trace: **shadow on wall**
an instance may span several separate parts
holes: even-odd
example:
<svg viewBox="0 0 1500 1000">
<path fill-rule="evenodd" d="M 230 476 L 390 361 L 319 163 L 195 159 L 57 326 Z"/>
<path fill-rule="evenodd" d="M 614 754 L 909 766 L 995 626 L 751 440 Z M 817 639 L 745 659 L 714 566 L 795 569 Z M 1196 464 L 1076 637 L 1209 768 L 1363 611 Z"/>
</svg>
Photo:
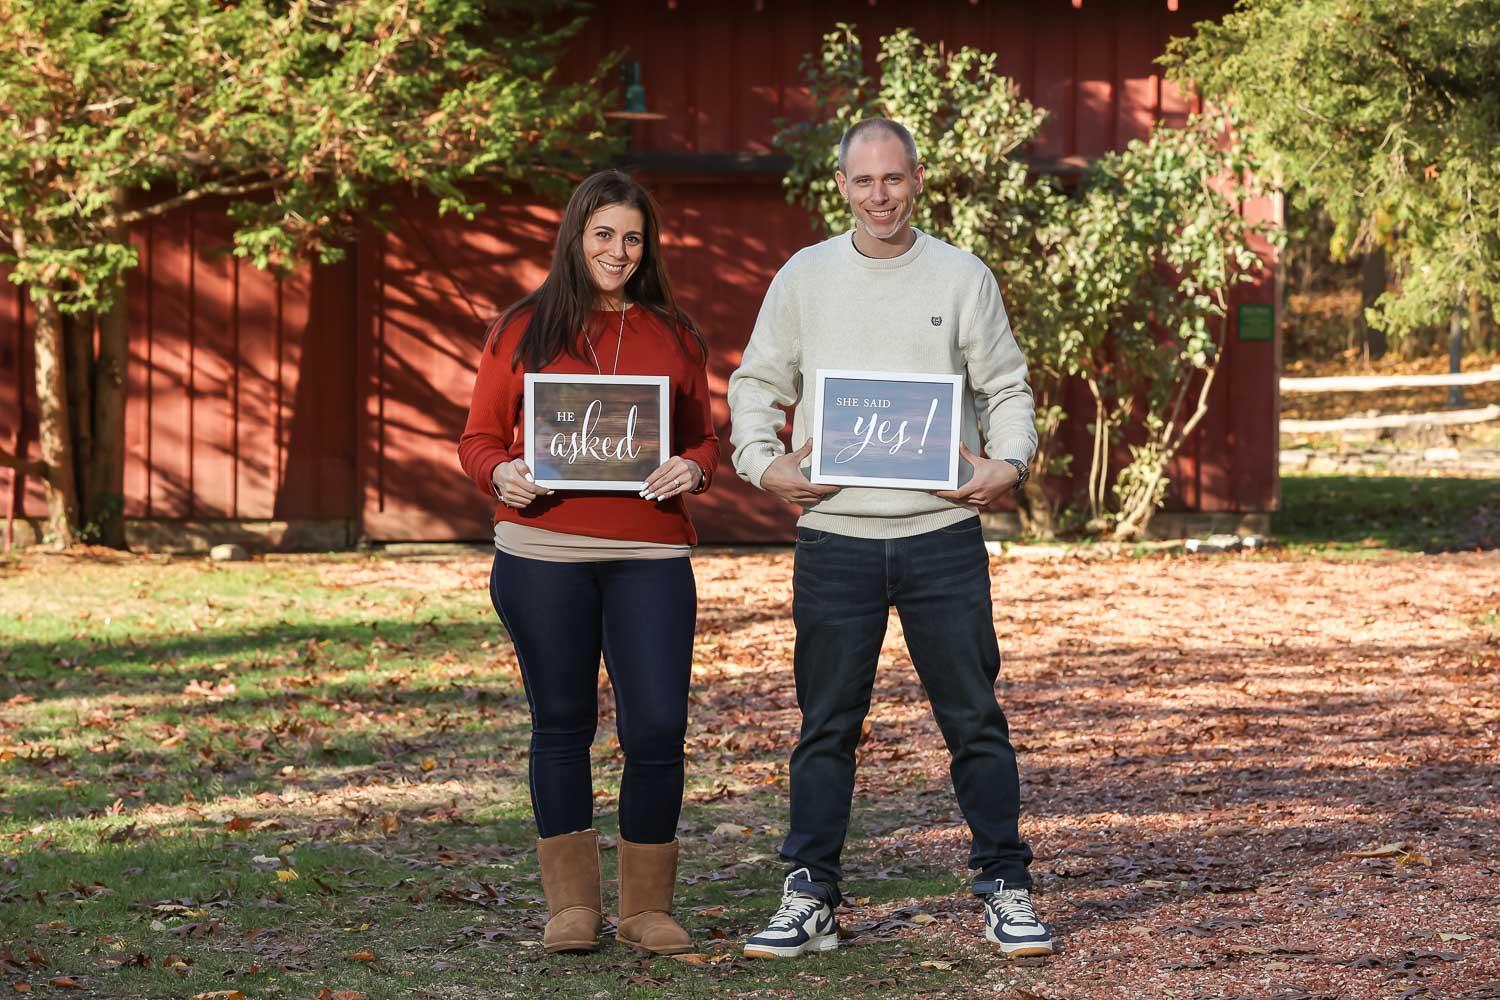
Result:
<svg viewBox="0 0 1500 1000">
<path fill-rule="evenodd" d="M 220 205 L 205 205 L 145 224 L 134 235 L 142 267 L 130 276 L 130 333 L 126 425 L 126 516 L 159 543 L 176 531 L 203 542 L 235 540 L 287 548 L 309 538 L 274 526 L 311 521 L 324 526 L 310 536 L 326 544 L 358 524 L 372 541 L 486 539 L 493 505 L 459 469 L 455 448 L 465 422 L 484 334 L 499 312 L 542 281 L 550 259 L 559 211 L 514 198 L 489 198 L 490 209 L 473 222 L 438 215 L 432 202 L 398 198 L 389 229 L 365 231 L 345 262 L 306 267 L 280 279 L 230 255 L 233 227 Z M 786 204 L 777 178 L 768 175 L 730 186 L 713 179 L 646 180 L 663 206 L 665 250 L 680 303 L 696 319 L 710 343 L 709 377 L 723 456 L 714 490 L 690 501 L 702 542 L 783 542 L 791 540 L 795 511 L 738 479 L 730 462 L 727 387 L 773 274 L 794 251 L 818 239 L 802 210 Z M 24 514 L 44 515 L 44 497 L 33 487 Z M 245 522 L 265 522 L 273 526 L 243 537 Z"/>
</svg>

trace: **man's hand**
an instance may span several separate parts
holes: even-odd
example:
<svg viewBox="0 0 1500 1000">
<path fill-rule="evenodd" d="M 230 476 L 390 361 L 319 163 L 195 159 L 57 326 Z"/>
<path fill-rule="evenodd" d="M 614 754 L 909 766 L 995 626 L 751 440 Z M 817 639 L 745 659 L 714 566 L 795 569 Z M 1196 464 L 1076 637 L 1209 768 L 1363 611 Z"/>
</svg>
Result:
<svg viewBox="0 0 1500 1000">
<path fill-rule="evenodd" d="M 810 438 L 801 448 L 778 457 L 765 469 L 760 482 L 761 488 L 779 497 L 785 501 L 807 507 L 813 505 L 840 491 L 838 486 L 813 484 L 803 474 L 800 467 L 802 461 L 812 454 L 813 442 Z"/>
<path fill-rule="evenodd" d="M 496 465 L 491 477 L 492 489 L 498 499 L 507 506 L 522 510 L 538 497 L 552 494 L 554 491 L 535 484 L 529 468 L 523 460 L 517 459 Z"/>
<path fill-rule="evenodd" d="M 972 466 L 974 471 L 971 479 L 957 490 L 935 492 L 935 496 L 978 509 L 982 509 L 1012 490 L 1019 478 L 1019 472 L 1007 461 L 982 458 L 974 454 L 961 442 L 959 455 Z"/>
</svg>

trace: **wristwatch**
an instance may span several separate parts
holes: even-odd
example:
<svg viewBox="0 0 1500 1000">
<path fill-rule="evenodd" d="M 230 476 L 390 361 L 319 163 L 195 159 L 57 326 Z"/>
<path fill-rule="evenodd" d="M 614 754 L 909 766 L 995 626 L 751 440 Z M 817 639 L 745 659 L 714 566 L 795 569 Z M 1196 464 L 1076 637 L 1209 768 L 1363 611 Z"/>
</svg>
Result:
<svg viewBox="0 0 1500 1000">
<path fill-rule="evenodd" d="M 1022 488 L 1029 478 L 1029 470 L 1026 463 L 1020 460 L 1009 458 L 1002 459 L 1014 467 L 1018 473 L 1018 478 L 1014 486 L 1015 492 L 1020 492 Z"/>
</svg>

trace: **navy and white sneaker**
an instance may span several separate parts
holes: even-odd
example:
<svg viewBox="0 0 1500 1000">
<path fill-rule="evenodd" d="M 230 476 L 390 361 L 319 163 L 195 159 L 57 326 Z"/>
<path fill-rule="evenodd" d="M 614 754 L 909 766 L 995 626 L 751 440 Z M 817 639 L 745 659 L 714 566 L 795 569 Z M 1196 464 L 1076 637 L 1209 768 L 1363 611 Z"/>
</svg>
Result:
<svg viewBox="0 0 1500 1000">
<path fill-rule="evenodd" d="M 990 942 L 998 945 L 1006 958 L 1017 958 L 1050 956 L 1054 949 L 1050 933 L 1037 917 L 1029 891 L 1025 889 L 1004 889 L 1002 882 L 997 890 L 982 894 L 984 921 L 984 937 Z"/>
<path fill-rule="evenodd" d="M 793 889 L 793 881 L 812 882 L 810 871 L 802 867 L 785 878 L 781 905 L 764 930 L 748 939 L 743 950 L 744 956 L 754 958 L 794 958 L 806 953 L 832 950 L 838 948 L 838 933 L 833 907 L 819 897 Z"/>
</svg>

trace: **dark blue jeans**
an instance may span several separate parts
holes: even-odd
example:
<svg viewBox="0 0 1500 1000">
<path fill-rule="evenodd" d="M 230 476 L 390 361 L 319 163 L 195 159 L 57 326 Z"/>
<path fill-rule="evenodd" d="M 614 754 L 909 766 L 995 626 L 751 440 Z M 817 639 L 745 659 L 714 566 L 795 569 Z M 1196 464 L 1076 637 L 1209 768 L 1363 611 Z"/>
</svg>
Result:
<svg viewBox="0 0 1500 1000">
<path fill-rule="evenodd" d="M 615 695 L 617 735 L 625 758 L 619 802 L 619 833 L 635 843 L 666 843 L 675 839 L 684 786 L 684 746 L 696 605 L 695 581 L 689 558 L 563 563 L 524 559 L 497 550 L 490 581 L 491 599 L 515 646 L 532 717 L 529 768 L 531 798 L 539 834 L 543 838 L 587 829 L 594 825 L 590 751 L 598 723 L 597 690 L 601 651 Z"/>
<path fill-rule="evenodd" d="M 813 881 L 798 886 L 838 904 L 841 853 L 847 833 L 855 778 L 855 752 L 870 701 L 890 606 L 897 608 L 911 657 L 951 756 L 950 772 L 958 801 L 971 832 L 970 868 L 978 869 L 974 891 L 992 890 L 999 879 L 1009 888 L 1029 888 L 1030 849 L 1018 834 L 1019 778 L 1007 722 L 993 692 L 1001 658 L 993 626 L 987 554 L 977 518 L 920 535 L 888 540 L 861 539 L 808 528 L 798 529 L 794 573 L 795 679 L 804 724 L 790 764 L 791 808 L 789 831 L 780 852 L 790 869 L 809 868 Z"/>
</svg>

